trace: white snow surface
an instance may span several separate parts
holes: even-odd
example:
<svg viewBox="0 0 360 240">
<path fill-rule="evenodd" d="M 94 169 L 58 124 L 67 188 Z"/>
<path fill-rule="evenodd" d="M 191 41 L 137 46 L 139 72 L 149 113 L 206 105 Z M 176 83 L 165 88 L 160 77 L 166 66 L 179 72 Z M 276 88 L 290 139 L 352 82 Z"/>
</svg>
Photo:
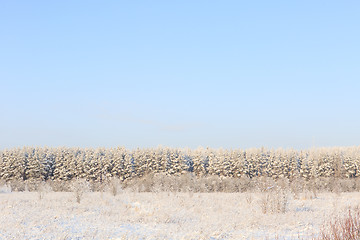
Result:
<svg viewBox="0 0 360 240">
<path fill-rule="evenodd" d="M 142 193 L 124 191 L 115 196 L 107 192 L 90 192 L 83 195 L 80 203 L 77 203 L 74 193 L 68 192 L 51 192 L 45 193 L 41 200 L 39 192 L 11 192 L 7 190 L 0 192 L 0 239 L 118 239 L 309 239 L 319 233 L 321 226 L 328 221 L 339 215 L 345 215 L 349 208 L 359 207 L 360 201 L 360 193 L 319 193 L 316 198 L 309 198 L 305 194 L 296 199 L 289 194 L 285 213 L 263 213 L 261 209 L 262 193 L 174 193 L 170 192 L 148 193 Z"/>
</svg>

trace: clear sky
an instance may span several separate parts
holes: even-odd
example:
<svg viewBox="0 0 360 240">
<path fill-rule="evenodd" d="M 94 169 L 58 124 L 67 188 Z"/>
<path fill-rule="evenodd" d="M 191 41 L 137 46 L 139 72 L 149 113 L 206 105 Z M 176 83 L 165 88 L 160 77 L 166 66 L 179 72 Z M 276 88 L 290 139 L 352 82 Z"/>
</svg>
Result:
<svg viewBox="0 0 360 240">
<path fill-rule="evenodd" d="M 317 146 L 345 146 L 360 145 L 360 1 L 266 1 L 191 1 L 0 1 L 0 148 L 31 146 L 126 147 L 130 148 L 162 146 L 195 148 L 201 146 L 230 148 L 277 147 L 302 149 Z"/>
</svg>

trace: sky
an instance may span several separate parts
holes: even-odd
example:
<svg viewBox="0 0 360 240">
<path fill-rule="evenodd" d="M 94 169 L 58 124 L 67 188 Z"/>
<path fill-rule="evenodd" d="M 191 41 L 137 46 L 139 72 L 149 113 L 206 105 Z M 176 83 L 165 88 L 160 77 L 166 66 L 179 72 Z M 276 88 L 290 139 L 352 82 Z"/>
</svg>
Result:
<svg viewBox="0 0 360 240">
<path fill-rule="evenodd" d="M 352 146 L 360 144 L 360 1 L 300 1 L 117 1 L 0 1 L 0 149 L 28 146 L 109 147 L 146 148 L 159 146 L 196 148 L 201 147 L 243 149 L 256 147 L 301 149 L 329 146 Z"/>
</svg>

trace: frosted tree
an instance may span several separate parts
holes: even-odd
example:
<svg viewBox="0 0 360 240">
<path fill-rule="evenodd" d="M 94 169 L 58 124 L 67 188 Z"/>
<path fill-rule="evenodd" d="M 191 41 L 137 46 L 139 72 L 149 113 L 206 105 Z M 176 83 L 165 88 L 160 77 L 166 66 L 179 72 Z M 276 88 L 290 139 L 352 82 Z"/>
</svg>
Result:
<svg viewBox="0 0 360 240">
<path fill-rule="evenodd" d="M 247 151 L 246 152 L 244 160 L 244 166 L 245 174 L 250 178 L 260 176 L 260 170 L 261 166 L 260 161 L 260 154 L 258 150 L 256 149 L 251 149 Z"/>
<path fill-rule="evenodd" d="M 217 155 L 211 149 L 207 149 L 206 151 L 207 159 L 207 165 L 208 163 L 207 169 L 207 173 L 210 175 L 216 175 L 220 176 L 221 171 L 220 164 L 221 164 Z"/>
<path fill-rule="evenodd" d="M 333 164 L 332 160 L 329 155 L 325 154 L 322 154 L 319 158 L 318 162 L 319 166 L 318 165 L 319 176 L 322 177 L 330 177 L 334 176 L 334 171 Z"/>
<path fill-rule="evenodd" d="M 268 176 L 270 175 L 270 171 L 269 167 L 270 163 L 270 154 L 267 150 L 262 147 L 260 153 L 258 153 L 259 155 L 259 159 L 258 163 L 259 165 L 258 169 L 259 173 L 259 176 Z"/>
<path fill-rule="evenodd" d="M 310 179 L 312 175 L 311 172 L 313 168 L 313 161 L 311 157 L 310 159 L 309 153 L 304 153 L 302 160 L 302 163 L 300 171 L 300 176 L 305 179 L 308 180 Z"/>
<path fill-rule="evenodd" d="M 289 180 L 291 181 L 299 176 L 299 172 L 300 168 L 299 163 L 299 159 L 297 153 L 297 152 L 292 149 L 288 151 L 287 152 L 287 159 L 288 159 L 287 163 L 288 163 L 286 175 Z"/>
<path fill-rule="evenodd" d="M 205 174 L 203 163 L 204 155 L 203 149 L 201 148 L 199 148 L 192 152 L 192 156 L 191 157 L 193 161 L 193 170 L 196 176 L 204 176 Z"/>
<path fill-rule="evenodd" d="M 220 159 L 222 168 L 221 175 L 224 176 L 229 177 L 233 177 L 234 175 L 235 169 L 234 164 L 231 160 L 231 156 L 229 152 L 222 149 L 219 152 Z"/>
<path fill-rule="evenodd" d="M 155 164 L 154 169 L 154 173 L 160 173 L 164 172 L 165 166 L 165 161 L 163 159 L 163 151 L 161 147 L 157 147 L 154 151 L 153 156 Z"/>
<path fill-rule="evenodd" d="M 211 175 L 230 177 L 238 177 L 247 176 L 251 178 L 259 176 L 266 176 L 276 178 L 286 177 L 290 180 L 300 177 L 308 180 L 313 178 L 324 177 L 328 178 L 337 177 L 356 178 L 360 176 L 360 147 L 315 149 L 303 151 L 283 150 L 250 149 L 245 151 L 239 149 L 233 150 L 219 150 L 199 148 L 194 150 L 184 149 L 159 148 L 155 149 L 138 149 L 134 151 L 130 151 L 124 148 L 109 149 L 49 148 L 35 148 L 27 147 L 0 151 L 0 178 L 6 181 L 35 179 L 40 180 L 46 180 L 50 179 L 64 181 L 76 178 L 84 178 L 95 181 L 104 181 L 115 176 L 123 180 L 135 177 L 140 177 L 145 175 L 164 172 L 170 175 L 179 175 L 191 171 L 196 177 Z"/>
<path fill-rule="evenodd" d="M 28 153 L 27 160 L 27 165 L 26 178 L 29 179 L 41 179 L 41 163 L 40 158 L 38 154 L 38 150 L 36 149 L 30 149 Z"/>
<path fill-rule="evenodd" d="M 187 171 L 188 167 L 184 159 L 183 154 L 180 149 L 174 149 L 174 151 L 170 154 L 171 170 L 172 168 L 171 174 L 179 175 L 184 173 Z"/>
<path fill-rule="evenodd" d="M 359 175 L 358 171 L 359 171 L 358 165 L 357 164 L 355 160 L 355 156 L 352 155 L 354 154 L 348 153 L 344 156 L 344 162 L 345 176 L 348 178 L 353 178 Z"/>
<path fill-rule="evenodd" d="M 5 150 L 0 153 L 1 158 L 0 161 L 0 179 L 6 180 L 7 181 L 16 179 L 16 165 L 15 165 L 17 161 L 16 156 L 13 156 L 17 153 Z"/>
<path fill-rule="evenodd" d="M 41 161 L 42 166 L 42 170 L 41 175 L 42 173 L 42 179 L 46 181 L 47 180 L 52 178 L 54 172 L 55 166 L 55 156 L 51 151 L 50 149 L 46 148 L 45 149 L 41 151 L 40 161 Z"/>
<path fill-rule="evenodd" d="M 234 176 L 239 177 L 245 176 L 246 174 L 246 170 L 245 172 L 246 166 L 245 160 L 246 158 L 246 152 L 241 150 L 236 150 L 232 152 L 231 157 L 234 167 Z"/>
<path fill-rule="evenodd" d="M 184 172 L 188 172 L 193 173 L 194 171 L 194 160 L 192 159 L 190 150 L 187 150 L 186 153 L 183 154 L 181 159 L 182 159 L 184 166 L 183 172 L 184 170 Z"/>
<path fill-rule="evenodd" d="M 136 176 L 135 161 L 132 152 L 127 152 L 124 159 L 124 171 L 123 173 L 122 180 L 131 179 L 131 178 Z"/>
<path fill-rule="evenodd" d="M 62 149 L 59 149 L 55 154 L 55 167 L 53 175 L 53 180 L 67 180 L 66 173 L 65 160 L 65 156 Z"/>
<path fill-rule="evenodd" d="M 335 178 L 339 178 L 343 176 L 343 174 L 342 153 L 338 151 L 337 151 L 332 154 L 332 158 L 334 173 Z"/>
<path fill-rule="evenodd" d="M 144 153 L 144 160 L 143 158 L 144 164 L 144 168 L 145 166 L 144 173 L 145 175 L 152 174 L 153 174 L 157 167 L 157 164 L 156 164 L 154 151 L 151 149 L 147 149 Z"/>
<path fill-rule="evenodd" d="M 118 147 L 118 148 L 111 150 L 113 151 L 112 155 L 113 161 L 112 173 L 111 175 L 120 179 L 123 180 L 125 165 L 125 156 L 126 152 L 125 148 L 121 147 Z"/>
<path fill-rule="evenodd" d="M 86 162 L 87 164 L 86 157 L 86 153 L 87 149 L 82 150 L 80 149 L 72 149 L 72 158 L 70 163 L 69 164 L 69 165 L 71 169 L 71 178 L 74 179 L 85 179 L 87 178 L 86 167 Z"/>
</svg>

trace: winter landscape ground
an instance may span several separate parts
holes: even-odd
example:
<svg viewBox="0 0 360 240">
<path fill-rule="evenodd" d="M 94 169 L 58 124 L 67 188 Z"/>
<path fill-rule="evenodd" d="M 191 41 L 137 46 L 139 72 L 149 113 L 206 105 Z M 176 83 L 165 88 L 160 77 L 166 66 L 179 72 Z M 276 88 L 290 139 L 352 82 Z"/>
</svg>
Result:
<svg viewBox="0 0 360 240">
<path fill-rule="evenodd" d="M 110 191 L 82 193 L 78 203 L 75 192 L 54 192 L 48 191 L 26 192 L 11 192 L 9 187 L 2 186 L 0 197 L 0 239 L 311 239 L 318 236 L 324 224 L 338 216 L 345 216 L 349 209 L 354 211 L 360 207 L 360 192 L 335 193 L 325 192 L 321 193 L 303 192 L 296 195 L 289 192 L 268 192 L 220 193 L 166 192 L 136 192 L 128 190 L 119 190 L 116 195 Z"/>
</svg>

